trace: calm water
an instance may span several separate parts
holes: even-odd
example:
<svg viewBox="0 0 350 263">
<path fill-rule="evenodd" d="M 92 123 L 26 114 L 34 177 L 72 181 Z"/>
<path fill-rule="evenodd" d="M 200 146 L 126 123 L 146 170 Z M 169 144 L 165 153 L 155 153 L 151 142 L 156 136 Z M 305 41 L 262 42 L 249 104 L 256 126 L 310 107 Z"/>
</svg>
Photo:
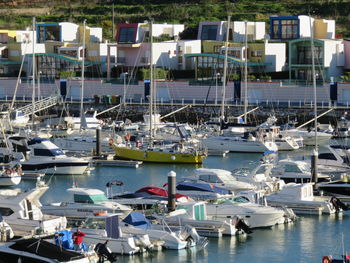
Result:
<svg viewBox="0 0 350 263">
<path fill-rule="evenodd" d="M 350 214 L 344 214 L 340 216 L 303 216 L 293 224 L 278 226 L 268 229 L 254 230 L 253 234 L 234 237 L 211 238 L 208 247 L 199 251 L 195 249 L 178 251 L 170 251 L 154 252 L 139 256 L 119 257 L 118 262 L 226 262 L 321 262 L 322 256 L 331 254 L 340 256 L 342 249 L 341 239 L 343 234 L 345 247 L 350 250 Z M 69 201 L 69 197 L 65 190 L 75 182 L 80 187 L 98 188 L 104 191 L 106 182 L 113 180 L 120 180 L 124 182 L 126 191 L 133 191 L 144 186 L 161 186 L 167 182 L 167 173 L 172 170 L 176 172 L 178 181 L 184 175 L 191 173 L 197 167 L 193 165 L 159 165 L 143 164 L 138 168 L 98 167 L 88 176 L 47 176 L 44 180 L 49 181 L 50 189 L 41 199 L 42 203 L 62 201 Z M 254 168 L 261 157 L 261 154 L 237 154 L 231 153 L 225 157 L 208 157 L 201 167 L 226 169 L 231 170 L 242 167 Z M 279 158 L 284 158 L 288 155 L 300 159 L 309 151 L 304 149 L 293 153 L 279 153 Z M 34 181 L 25 181 L 21 183 L 24 189 L 34 185 Z M 114 189 L 117 191 L 122 189 Z"/>
</svg>

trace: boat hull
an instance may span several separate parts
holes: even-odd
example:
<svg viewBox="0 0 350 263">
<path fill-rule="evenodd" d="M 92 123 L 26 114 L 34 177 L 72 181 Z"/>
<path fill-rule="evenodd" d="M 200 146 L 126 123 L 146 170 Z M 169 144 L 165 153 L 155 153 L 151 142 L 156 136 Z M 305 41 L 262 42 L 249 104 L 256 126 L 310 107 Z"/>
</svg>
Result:
<svg viewBox="0 0 350 263">
<path fill-rule="evenodd" d="M 0 186 L 9 186 L 18 185 L 21 181 L 21 177 L 20 175 L 16 176 L 9 176 L 1 175 L 0 178 Z"/>
<path fill-rule="evenodd" d="M 239 138 L 231 137 L 213 137 L 202 140 L 203 146 L 209 150 L 227 150 L 233 152 L 248 152 L 263 153 L 267 151 L 278 151 L 277 145 L 273 142 L 267 142 L 263 143 L 258 141 L 251 141 L 243 140 Z"/>
<path fill-rule="evenodd" d="M 115 153 L 118 158 L 128 160 L 134 160 L 146 162 L 161 163 L 191 163 L 198 164 L 203 162 L 203 159 L 207 156 L 203 155 L 186 153 L 172 152 L 153 151 L 151 150 L 135 149 L 123 147 L 114 146 Z"/>
</svg>

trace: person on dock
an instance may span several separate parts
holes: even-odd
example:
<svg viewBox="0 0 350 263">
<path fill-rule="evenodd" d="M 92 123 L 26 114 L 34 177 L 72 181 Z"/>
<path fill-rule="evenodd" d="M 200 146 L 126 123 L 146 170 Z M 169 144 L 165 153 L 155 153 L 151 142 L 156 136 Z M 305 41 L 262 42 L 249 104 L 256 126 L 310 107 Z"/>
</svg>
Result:
<svg viewBox="0 0 350 263">
<path fill-rule="evenodd" d="M 73 238 L 74 250 L 79 251 L 82 249 L 83 237 L 87 235 L 81 231 L 79 230 L 81 229 L 77 228 L 76 232 L 73 233 L 72 238 Z"/>
</svg>

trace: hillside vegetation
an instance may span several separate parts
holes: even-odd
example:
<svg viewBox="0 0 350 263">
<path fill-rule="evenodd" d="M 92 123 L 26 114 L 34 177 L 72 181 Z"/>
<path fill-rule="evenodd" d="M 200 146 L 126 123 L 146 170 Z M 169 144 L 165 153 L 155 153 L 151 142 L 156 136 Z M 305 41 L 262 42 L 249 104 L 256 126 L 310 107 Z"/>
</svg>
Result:
<svg viewBox="0 0 350 263">
<path fill-rule="evenodd" d="M 350 37 L 350 0 L 269 0 L 233 0 L 229 1 L 219 0 L 179 0 L 175 1 L 159 0 L 89 0 L 0 0 L 0 29 L 22 29 L 31 25 L 32 16 L 36 16 L 38 22 L 56 22 L 67 21 L 81 23 L 86 18 L 88 26 L 103 26 L 105 39 L 112 39 L 112 12 L 114 5 L 114 18 L 115 24 L 127 22 L 143 22 L 153 16 L 156 23 L 182 23 L 186 25 L 186 29 L 181 38 L 187 39 L 196 38 L 198 22 L 206 20 L 226 20 L 228 15 L 232 15 L 232 20 L 264 21 L 268 23 L 271 15 L 289 15 L 310 14 L 314 17 L 336 20 L 337 34 L 341 34 L 345 37 Z"/>
</svg>

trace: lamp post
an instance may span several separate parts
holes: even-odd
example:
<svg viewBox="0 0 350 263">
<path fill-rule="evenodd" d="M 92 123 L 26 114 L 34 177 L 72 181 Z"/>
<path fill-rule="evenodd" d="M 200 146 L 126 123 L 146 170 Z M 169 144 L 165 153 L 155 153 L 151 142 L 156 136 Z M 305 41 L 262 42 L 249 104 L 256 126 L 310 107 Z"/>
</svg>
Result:
<svg viewBox="0 0 350 263">
<path fill-rule="evenodd" d="M 125 105 L 126 99 L 126 79 L 128 75 L 128 72 L 124 72 L 124 80 L 123 95 L 123 102 Z"/>
<path fill-rule="evenodd" d="M 218 84 L 218 80 L 220 77 L 220 73 L 218 73 L 220 72 L 216 73 L 215 77 L 217 78 L 215 78 L 216 82 L 215 97 L 215 104 L 217 104 L 217 94 Z"/>
</svg>

